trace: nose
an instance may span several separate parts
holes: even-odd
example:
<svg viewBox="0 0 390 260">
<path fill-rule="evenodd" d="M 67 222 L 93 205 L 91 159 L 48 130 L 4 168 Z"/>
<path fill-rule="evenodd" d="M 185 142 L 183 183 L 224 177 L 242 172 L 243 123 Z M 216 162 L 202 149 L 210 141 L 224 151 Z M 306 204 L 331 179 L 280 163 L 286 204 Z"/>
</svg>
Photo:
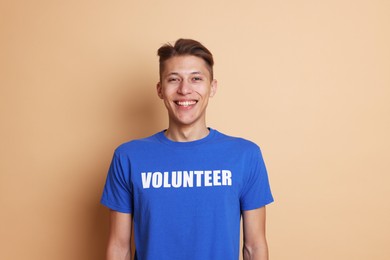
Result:
<svg viewBox="0 0 390 260">
<path fill-rule="evenodd" d="M 190 94 L 192 90 L 190 84 L 184 80 L 182 81 L 181 81 L 177 91 L 178 93 L 183 95 Z"/>
</svg>

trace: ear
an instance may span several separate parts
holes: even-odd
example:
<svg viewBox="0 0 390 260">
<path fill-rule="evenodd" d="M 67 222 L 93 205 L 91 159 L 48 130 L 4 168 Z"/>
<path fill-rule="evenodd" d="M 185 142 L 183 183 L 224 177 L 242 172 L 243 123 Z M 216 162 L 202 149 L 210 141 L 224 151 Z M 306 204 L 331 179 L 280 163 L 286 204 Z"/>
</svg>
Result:
<svg viewBox="0 0 390 260">
<path fill-rule="evenodd" d="M 216 79 L 213 79 L 211 83 L 210 97 L 213 97 L 216 93 L 218 85 L 218 83 Z"/>
<path fill-rule="evenodd" d="M 157 94 L 161 100 L 162 98 L 163 100 L 162 87 L 161 82 L 158 82 L 156 86 Z"/>
</svg>

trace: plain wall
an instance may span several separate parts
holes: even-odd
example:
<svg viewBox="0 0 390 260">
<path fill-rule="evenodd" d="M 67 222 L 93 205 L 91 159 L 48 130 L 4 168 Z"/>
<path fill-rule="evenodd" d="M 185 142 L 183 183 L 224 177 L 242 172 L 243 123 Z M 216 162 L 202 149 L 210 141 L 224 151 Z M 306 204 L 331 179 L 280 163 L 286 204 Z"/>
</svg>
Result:
<svg viewBox="0 0 390 260">
<path fill-rule="evenodd" d="M 270 259 L 277 260 L 367 259 L 390 260 L 390 47 L 390 2 L 377 0 L 365 1 L 340 0 L 320 1 L 307 0 L 289 1 L 86 1 L 22 1 L 1 0 L 0 5 L 0 224 L 0 259 L 9 260 L 75 259 L 86 260 L 103 259 L 108 229 L 108 211 L 99 202 L 108 167 L 115 147 L 128 140 L 149 135 L 168 127 L 165 109 L 156 94 L 155 85 L 158 80 L 157 47 L 181 37 L 194 38 L 205 44 L 215 55 L 215 75 L 219 82 L 219 90 L 209 104 L 208 125 L 223 132 L 253 140 L 261 146 L 267 166 L 276 202 L 267 208 L 268 234 Z"/>
</svg>

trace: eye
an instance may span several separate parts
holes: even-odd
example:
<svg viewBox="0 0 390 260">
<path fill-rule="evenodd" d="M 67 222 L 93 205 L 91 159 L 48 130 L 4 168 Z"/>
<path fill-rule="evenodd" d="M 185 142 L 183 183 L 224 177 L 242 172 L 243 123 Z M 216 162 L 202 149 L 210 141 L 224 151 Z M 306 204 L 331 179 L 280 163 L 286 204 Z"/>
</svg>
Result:
<svg viewBox="0 0 390 260">
<path fill-rule="evenodd" d="M 168 78 L 167 81 L 170 82 L 178 82 L 179 80 L 179 78 L 177 78 L 171 77 L 173 78 Z"/>
<path fill-rule="evenodd" d="M 193 77 L 192 80 L 196 82 L 198 81 L 202 81 L 203 79 L 200 77 Z"/>
</svg>

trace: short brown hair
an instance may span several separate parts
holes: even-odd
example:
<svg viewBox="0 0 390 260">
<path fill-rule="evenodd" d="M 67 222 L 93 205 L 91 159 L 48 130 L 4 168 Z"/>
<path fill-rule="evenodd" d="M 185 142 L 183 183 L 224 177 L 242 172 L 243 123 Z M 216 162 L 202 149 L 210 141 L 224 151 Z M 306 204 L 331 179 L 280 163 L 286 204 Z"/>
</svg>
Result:
<svg viewBox="0 0 390 260">
<path fill-rule="evenodd" d="M 173 57 L 177 56 L 181 56 L 190 55 L 198 57 L 204 60 L 210 73 L 211 81 L 213 78 L 213 68 L 214 62 L 212 54 L 206 47 L 199 42 L 191 39 L 178 39 L 174 45 L 168 43 L 164 45 L 158 49 L 157 53 L 159 57 L 159 69 L 160 77 L 161 79 L 161 74 L 164 68 L 165 61 Z"/>
</svg>

